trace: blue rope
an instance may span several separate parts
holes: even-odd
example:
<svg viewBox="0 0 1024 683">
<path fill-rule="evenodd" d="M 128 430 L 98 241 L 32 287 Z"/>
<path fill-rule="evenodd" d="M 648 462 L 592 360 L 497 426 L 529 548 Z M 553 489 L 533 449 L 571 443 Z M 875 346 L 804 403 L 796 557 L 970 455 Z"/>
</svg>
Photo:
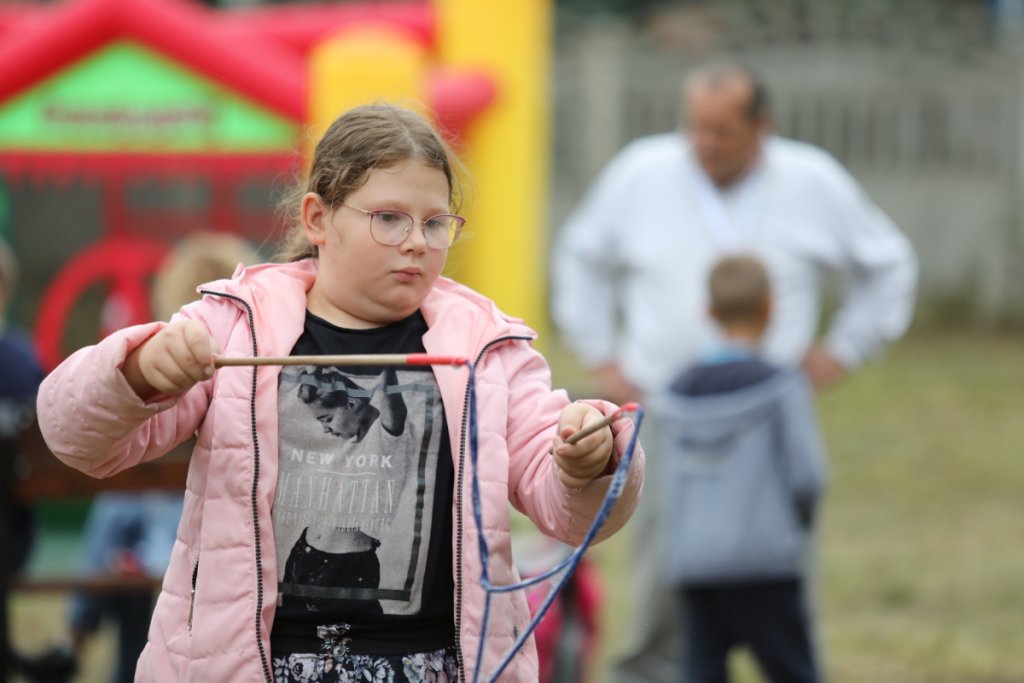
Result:
<svg viewBox="0 0 1024 683">
<path fill-rule="evenodd" d="M 565 560 L 546 572 L 511 585 L 497 586 L 491 583 L 489 576 L 489 550 L 484 531 L 479 485 L 478 466 L 478 437 L 476 408 L 475 367 L 467 362 L 469 373 L 469 394 L 468 401 L 469 421 L 468 430 L 470 459 L 472 471 L 472 491 L 471 496 L 474 518 L 477 529 L 481 568 L 481 584 L 486 593 L 479 642 L 474 670 L 473 683 L 477 683 L 483 662 L 484 647 L 487 636 L 492 594 L 523 590 L 539 583 L 559 573 L 564 572 L 557 584 L 551 589 L 535 615 L 486 682 L 494 683 L 537 627 L 558 595 L 568 582 L 593 540 L 606 522 L 614 505 L 621 496 L 628 478 L 628 473 L 638 440 L 639 429 L 643 418 L 643 409 L 638 407 L 634 418 L 635 428 L 629 443 L 612 477 L 612 481 L 592 524 L 582 542 Z"/>
</svg>

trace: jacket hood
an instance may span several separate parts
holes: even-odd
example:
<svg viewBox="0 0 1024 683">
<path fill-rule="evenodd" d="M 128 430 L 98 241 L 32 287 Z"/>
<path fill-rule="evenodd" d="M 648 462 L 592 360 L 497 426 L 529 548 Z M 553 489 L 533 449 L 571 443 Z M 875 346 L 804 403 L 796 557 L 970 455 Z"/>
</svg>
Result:
<svg viewBox="0 0 1024 683">
<path fill-rule="evenodd" d="M 302 329 L 306 308 L 306 294 L 315 281 L 317 269 L 315 259 L 304 259 L 296 262 L 261 264 L 249 267 L 238 265 L 232 278 L 213 281 L 199 287 L 199 291 L 213 292 L 222 299 L 226 296 L 246 303 L 243 307 L 252 318 L 255 328 L 262 331 L 258 339 L 253 339 L 253 355 L 286 355 L 290 352 Z"/>
<path fill-rule="evenodd" d="M 780 370 L 762 381 L 738 390 L 718 394 L 692 397 L 665 391 L 654 400 L 652 408 L 673 435 L 673 441 L 688 446 L 710 446 L 736 437 L 770 418 L 777 407 L 776 398 L 795 382 L 800 381 L 800 377 L 793 370 Z"/>
<path fill-rule="evenodd" d="M 217 280 L 202 284 L 196 291 L 209 290 L 221 292 L 250 299 L 255 292 L 265 293 L 271 292 L 280 287 L 301 285 L 305 291 L 312 287 L 316 277 L 317 268 L 313 258 L 287 263 L 267 263 L 250 266 L 239 264 L 230 278 Z"/>
</svg>

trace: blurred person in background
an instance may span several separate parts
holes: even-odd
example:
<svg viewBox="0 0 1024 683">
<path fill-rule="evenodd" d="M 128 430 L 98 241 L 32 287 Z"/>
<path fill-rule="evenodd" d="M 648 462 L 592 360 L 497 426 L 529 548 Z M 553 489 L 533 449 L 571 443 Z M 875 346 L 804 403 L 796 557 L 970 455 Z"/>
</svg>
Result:
<svg viewBox="0 0 1024 683">
<path fill-rule="evenodd" d="M 585 554 L 535 629 L 539 663 L 539 683 L 585 683 L 595 679 L 601 637 L 600 614 L 604 591 L 597 565 Z M 575 549 L 570 546 L 533 532 L 522 526 L 514 527 L 515 561 L 522 577 L 532 578 L 565 561 Z M 556 575 L 528 588 L 526 594 L 532 617 L 536 615 L 562 575 Z"/>
<path fill-rule="evenodd" d="M 34 421 L 34 407 L 38 387 L 44 375 L 29 336 L 6 325 L 6 315 L 18 278 L 18 262 L 13 250 L 0 238 L 0 548 L 4 549 L 0 567 L 0 589 L 2 593 L 0 623 L 0 678 L 4 679 L 16 672 L 33 681 L 59 677 L 70 673 L 72 663 L 66 658 L 43 656 L 31 657 L 15 652 L 11 643 L 7 617 L 8 584 L 13 575 L 23 569 L 32 548 L 36 530 L 33 509 L 18 499 L 15 482 L 15 458 L 18 453 L 19 440 Z"/>
<path fill-rule="evenodd" d="M 168 564 L 182 510 L 182 491 L 105 491 L 94 497 L 85 526 L 79 568 L 85 576 L 162 577 Z M 182 239 L 170 253 L 154 280 L 152 295 L 153 312 L 157 319 L 166 320 L 182 306 L 198 298 L 196 287 L 203 283 L 230 277 L 240 264 L 253 264 L 257 251 L 244 239 L 225 233 L 197 232 Z M 105 616 L 113 619 L 118 629 L 115 669 L 110 680 L 116 683 L 127 683 L 134 680 L 137 661 L 146 643 L 154 596 L 151 588 L 143 586 L 136 590 L 126 589 L 104 593 L 80 591 L 72 596 L 69 617 L 71 650 L 79 657 Z"/>
<path fill-rule="evenodd" d="M 768 273 L 758 258 L 731 254 L 717 262 L 709 278 L 710 314 L 721 331 L 722 342 L 682 372 L 653 408 L 661 415 L 663 480 L 667 491 L 663 511 L 666 579 L 677 585 L 678 605 L 686 625 L 682 647 L 684 679 L 689 683 L 722 683 L 728 680 L 728 656 L 735 647 L 748 646 L 767 679 L 775 683 L 819 683 L 822 679 L 812 647 L 810 607 L 803 598 L 811 531 L 826 483 L 825 455 L 809 384 L 801 371 L 768 363 L 760 355 L 761 342 L 771 316 L 772 298 Z"/>
<path fill-rule="evenodd" d="M 830 386 L 906 331 L 912 316 L 917 278 L 916 258 L 908 240 L 835 159 L 817 147 L 773 135 L 766 88 L 750 69 L 732 63 L 700 66 L 686 78 L 682 92 L 683 130 L 632 141 L 608 164 L 558 234 L 552 257 L 553 317 L 565 341 L 593 372 L 599 393 L 613 402 L 642 400 L 665 388 L 680 368 L 689 366 L 716 343 L 716 331 L 708 317 L 705 281 L 714 262 L 724 253 L 749 250 L 768 265 L 775 297 L 775 313 L 765 335 L 763 350 L 767 360 L 785 366 L 802 366 L 817 390 Z M 634 612 L 624 652 L 610 679 L 616 683 L 678 683 L 681 666 L 681 620 L 660 569 L 659 488 L 651 484 L 645 492 L 632 533 L 634 544 L 630 604 Z M 841 299 L 822 340 L 816 338 L 821 317 L 822 273 L 837 272 L 842 282 Z M 657 434 L 657 420 L 648 420 L 646 431 Z"/>
<path fill-rule="evenodd" d="M 32 544 L 34 528 L 31 510 L 17 499 L 14 493 L 13 457 L 17 439 L 33 420 L 36 392 L 44 375 L 29 337 L 19 330 L 8 327 L 6 320 L 7 309 L 18 278 L 17 259 L 7 243 L 0 239 L 0 439 L 4 444 L 3 482 L 4 490 L 3 511 L 5 567 L 8 573 L 4 577 L 4 581 L 26 561 Z"/>
</svg>

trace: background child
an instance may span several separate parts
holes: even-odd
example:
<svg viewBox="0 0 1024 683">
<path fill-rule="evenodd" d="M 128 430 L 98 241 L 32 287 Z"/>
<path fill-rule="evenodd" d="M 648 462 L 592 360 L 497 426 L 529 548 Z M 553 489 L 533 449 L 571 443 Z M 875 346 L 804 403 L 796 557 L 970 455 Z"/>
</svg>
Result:
<svg viewBox="0 0 1024 683">
<path fill-rule="evenodd" d="M 14 452 L 18 438 L 32 422 L 37 389 L 44 375 L 29 337 L 19 330 L 6 326 L 8 303 L 12 299 L 18 279 L 18 262 L 12 249 L 0 237 L 0 379 L 0 443 L 5 444 L 4 460 L 0 467 L 0 484 L 3 488 L 0 512 L 5 552 L 1 579 L 6 582 L 8 573 L 20 568 L 28 557 L 34 534 L 31 510 L 14 496 Z"/>
<path fill-rule="evenodd" d="M 6 680 L 17 672 L 31 680 L 55 679 L 70 672 L 73 667 L 68 657 L 28 657 L 14 651 L 8 627 L 8 583 L 13 575 L 23 569 L 32 548 L 36 530 L 33 510 L 16 495 L 15 467 L 21 439 L 33 422 L 36 393 L 44 374 L 28 336 L 6 325 L 8 303 L 12 300 L 19 274 L 18 259 L 6 242 L 0 237 L 0 548 L 4 549 L 0 561 L 0 680 Z"/>
<path fill-rule="evenodd" d="M 710 312 L 723 334 L 720 348 L 676 379 L 658 412 L 665 421 L 669 470 L 666 479 L 665 542 L 668 577 L 680 587 L 683 615 L 687 624 L 684 661 L 686 683 L 716 683 L 728 680 L 727 657 L 734 646 L 747 645 L 770 680 L 780 683 L 812 683 L 820 680 L 813 652 L 803 576 L 814 509 L 825 483 L 823 448 L 814 415 L 811 390 L 801 372 L 777 368 L 758 358 L 758 345 L 769 320 L 771 307 L 769 277 L 763 265 L 752 256 L 726 256 L 714 266 L 709 278 Z"/>
<path fill-rule="evenodd" d="M 435 130 L 419 115 L 393 106 L 358 107 L 335 120 L 316 147 L 305 189 L 296 200 L 295 227 L 278 263 L 252 267 L 204 287 L 204 300 L 185 307 L 170 321 L 127 328 L 73 355 L 46 379 L 39 395 L 40 422 L 51 451 L 71 466 L 100 477 L 161 455 L 196 432 L 181 525 L 139 667 L 139 680 L 389 680 L 472 680 L 485 600 L 471 499 L 468 442 L 467 370 L 456 367 L 413 368 L 345 367 L 347 396 L 382 408 L 388 396 L 401 395 L 406 408 L 402 430 L 371 430 L 361 439 L 340 439 L 331 431 L 331 414 L 316 415 L 302 399 L 312 385 L 322 393 L 339 388 L 335 377 L 318 378 L 311 363 L 286 374 L 280 366 L 215 368 L 215 357 L 418 352 L 465 357 L 475 363 L 480 488 L 493 582 L 517 581 L 511 551 L 507 501 L 529 517 L 542 531 L 564 542 L 578 544 L 600 505 L 617 462 L 632 435 L 631 423 L 622 420 L 571 445 L 563 439 L 617 409 L 607 402 L 570 402 L 564 391 L 551 391 L 549 366 L 531 345 L 535 333 L 479 294 L 439 275 L 461 227 L 452 157 Z M 482 670 L 488 673 L 530 620 L 525 596 L 520 592 L 492 597 Z M 642 481 L 642 454 L 637 454 L 624 492 L 601 537 L 620 529 L 633 510 Z M 530 645 L 510 663 L 502 681 L 536 681 L 537 651 Z"/>
</svg>

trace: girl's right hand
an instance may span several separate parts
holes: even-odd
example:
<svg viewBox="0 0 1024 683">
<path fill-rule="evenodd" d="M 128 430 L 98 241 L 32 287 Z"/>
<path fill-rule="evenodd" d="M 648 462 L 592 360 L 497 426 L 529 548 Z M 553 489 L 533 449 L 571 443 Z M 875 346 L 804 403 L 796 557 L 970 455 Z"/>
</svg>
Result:
<svg viewBox="0 0 1024 683">
<path fill-rule="evenodd" d="M 210 378 L 214 371 L 214 357 L 220 353 L 219 345 L 210 335 L 204 324 L 194 320 L 172 322 L 137 348 L 127 357 L 123 369 L 124 376 L 137 395 L 145 400 L 159 394 L 171 396 L 183 393 L 199 382 Z"/>
</svg>

